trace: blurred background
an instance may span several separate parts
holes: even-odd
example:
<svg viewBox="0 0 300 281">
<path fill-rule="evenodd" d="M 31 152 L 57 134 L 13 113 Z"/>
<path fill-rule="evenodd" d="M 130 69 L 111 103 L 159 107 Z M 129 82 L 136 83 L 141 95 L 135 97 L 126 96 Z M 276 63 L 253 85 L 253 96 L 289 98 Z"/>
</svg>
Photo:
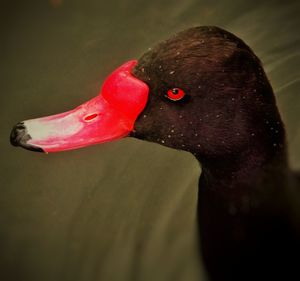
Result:
<svg viewBox="0 0 300 281">
<path fill-rule="evenodd" d="M 29 281 L 76 280 L 206 280 L 205 270 L 199 261 L 197 250 L 196 206 L 198 181 L 201 170 L 196 160 L 188 153 L 169 149 L 162 146 L 128 138 L 120 141 L 73 151 L 46 155 L 14 148 L 9 143 L 10 130 L 15 123 L 21 120 L 50 115 L 71 109 L 96 95 L 105 77 L 113 70 L 127 60 L 140 57 L 149 47 L 183 29 L 199 25 L 214 25 L 227 29 L 244 40 L 261 59 L 275 92 L 279 108 L 288 133 L 290 164 L 295 169 L 300 169 L 300 82 L 299 57 L 300 35 L 300 1 L 199 1 L 195 0 L 173 1 L 158 1 L 118 0 L 114 1 L 78 0 L 47 0 L 7 1 L 0 1 L 1 41 L 0 50 L 1 62 L 0 75 L 1 83 L 0 106 L 1 129 L 0 146 L 1 151 L 0 168 L 0 279 Z"/>
</svg>

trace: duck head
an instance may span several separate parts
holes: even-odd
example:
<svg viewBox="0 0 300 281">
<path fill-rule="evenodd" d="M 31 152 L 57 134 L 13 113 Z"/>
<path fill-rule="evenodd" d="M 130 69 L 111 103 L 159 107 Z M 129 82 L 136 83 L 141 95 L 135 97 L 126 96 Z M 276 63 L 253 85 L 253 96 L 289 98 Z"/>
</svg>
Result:
<svg viewBox="0 0 300 281">
<path fill-rule="evenodd" d="M 250 147 L 256 146 L 262 152 L 283 147 L 284 137 L 284 130 L 277 110 L 273 93 L 259 60 L 244 42 L 229 32 L 216 27 L 194 27 L 181 32 L 146 52 L 139 60 L 126 63 L 113 72 L 106 80 L 98 96 L 73 110 L 61 114 L 19 122 L 11 131 L 11 141 L 13 145 L 36 151 L 51 152 L 71 149 L 131 136 L 178 149 L 190 151 L 205 162 L 229 155 L 239 155 Z"/>
</svg>

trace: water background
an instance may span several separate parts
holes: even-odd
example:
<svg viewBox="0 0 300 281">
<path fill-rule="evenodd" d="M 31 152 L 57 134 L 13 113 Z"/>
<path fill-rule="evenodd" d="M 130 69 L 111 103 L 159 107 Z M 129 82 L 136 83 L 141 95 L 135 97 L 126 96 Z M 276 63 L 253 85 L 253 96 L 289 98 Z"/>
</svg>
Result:
<svg viewBox="0 0 300 281">
<path fill-rule="evenodd" d="M 130 59 L 139 58 L 146 49 L 176 32 L 192 26 L 203 25 L 217 25 L 230 31 L 245 40 L 261 59 L 273 87 L 288 134 L 290 162 L 293 169 L 300 169 L 300 72 L 299 68 L 300 24 L 300 1 L 199 1 L 195 0 L 173 1 L 130 1 L 38 0 L 16 1 L 1 1 L 0 16 L 1 43 L 0 47 L 1 65 L 0 118 L 1 122 L 0 141 L 1 156 L 0 161 L 0 280 L 57 280 L 110 280 L 198 280 L 200 275 L 204 281 L 205 271 L 197 261 L 197 246 L 195 216 L 197 193 L 197 183 L 201 168 L 190 154 L 132 139 L 126 139 L 116 142 L 63 153 L 45 155 L 14 148 L 8 143 L 11 127 L 18 121 L 63 112 L 76 106 L 96 95 L 105 77 L 119 65 Z"/>
</svg>

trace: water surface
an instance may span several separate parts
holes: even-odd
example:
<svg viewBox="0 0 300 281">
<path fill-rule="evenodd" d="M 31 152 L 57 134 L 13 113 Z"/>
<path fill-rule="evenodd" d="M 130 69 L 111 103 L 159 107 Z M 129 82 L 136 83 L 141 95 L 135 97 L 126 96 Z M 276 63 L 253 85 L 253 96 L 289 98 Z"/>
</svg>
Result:
<svg viewBox="0 0 300 281">
<path fill-rule="evenodd" d="M 246 41 L 261 59 L 275 92 L 280 110 L 288 132 L 290 160 L 292 167 L 300 169 L 300 106 L 299 35 L 300 13 L 299 1 L 198 1 L 194 0 L 176 1 L 97 1 L 69 0 L 29 1 L 2 1 L 1 14 L 1 111 L 1 155 L 0 170 L 1 174 L 0 219 L 0 280 L 110 280 L 198 280 L 200 275 L 204 281 L 205 270 L 198 264 L 195 216 L 198 177 L 201 168 L 190 154 L 131 139 L 63 153 L 46 155 L 33 153 L 10 146 L 8 138 L 12 125 L 21 120 L 57 113 L 70 109 L 96 95 L 104 78 L 119 65 L 132 58 L 137 58 L 152 45 L 182 29 L 198 25 L 217 25 L 232 32 Z"/>
</svg>

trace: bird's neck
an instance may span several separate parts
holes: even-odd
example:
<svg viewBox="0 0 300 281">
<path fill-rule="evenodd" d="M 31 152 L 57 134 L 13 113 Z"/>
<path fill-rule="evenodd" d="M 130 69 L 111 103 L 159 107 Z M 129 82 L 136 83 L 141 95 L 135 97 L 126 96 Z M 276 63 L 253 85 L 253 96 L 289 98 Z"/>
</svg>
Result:
<svg viewBox="0 0 300 281">
<path fill-rule="evenodd" d="M 261 154 L 251 150 L 235 160 L 229 157 L 230 161 L 222 158 L 218 162 L 202 161 L 202 172 L 199 182 L 198 215 L 202 253 L 208 269 L 213 276 L 212 280 L 228 280 L 224 276 L 231 276 L 229 280 L 242 280 L 243 272 L 249 272 L 254 259 L 257 263 L 255 267 L 259 268 L 272 251 L 271 244 L 279 237 L 273 234 L 281 227 L 280 217 L 284 208 L 282 187 L 284 187 L 283 183 L 286 179 L 286 173 L 288 169 L 285 151 L 281 149 L 270 155 Z M 257 251 L 261 251 L 261 260 L 257 258 Z M 266 245 L 262 252 L 259 245 Z M 277 238 L 271 239 L 272 236 Z"/>
<path fill-rule="evenodd" d="M 249 150 L 250 151 L 236 158 L 232 157 L 211 162 L 207 161 L 202 162 L 202 172 L 199 181 L 199 198 L 200 201 L 205 200 L 204 206 L 210 204 L 209 208 L 213 208 L 215 204 L 222 212 L 226 212 L 230 215 L 234 214 L 247 215 L 253 212 L 259 213 L 263 209 L 269 210 L 277 207 L 282 199 L 284 184 L 289 176 L 289 169 L 285 150 L 284 147 L 269 155 L 264 154 Z"/>
<path fill-rule="evenodd" d="M 202 172 L 199 184 L 200 189 L 209 190 L 213 192 L 216 191 L 216 194 L 230 194 L 232 189 L 233 194 L 234 193 L 241 188 L 245 193 L 248 188 L 252 189 L 256 187 L 268 184 L 268 181 L 279 183 L 283 181 L 286 174 L 289 170 L 286 150 L 284 145 L 273 150 L 259 148 L 258 150 L 254 147 L 238 155 L 233 155 L 210 159 L 196 156 L 202 167 Z"/>
</svg>

